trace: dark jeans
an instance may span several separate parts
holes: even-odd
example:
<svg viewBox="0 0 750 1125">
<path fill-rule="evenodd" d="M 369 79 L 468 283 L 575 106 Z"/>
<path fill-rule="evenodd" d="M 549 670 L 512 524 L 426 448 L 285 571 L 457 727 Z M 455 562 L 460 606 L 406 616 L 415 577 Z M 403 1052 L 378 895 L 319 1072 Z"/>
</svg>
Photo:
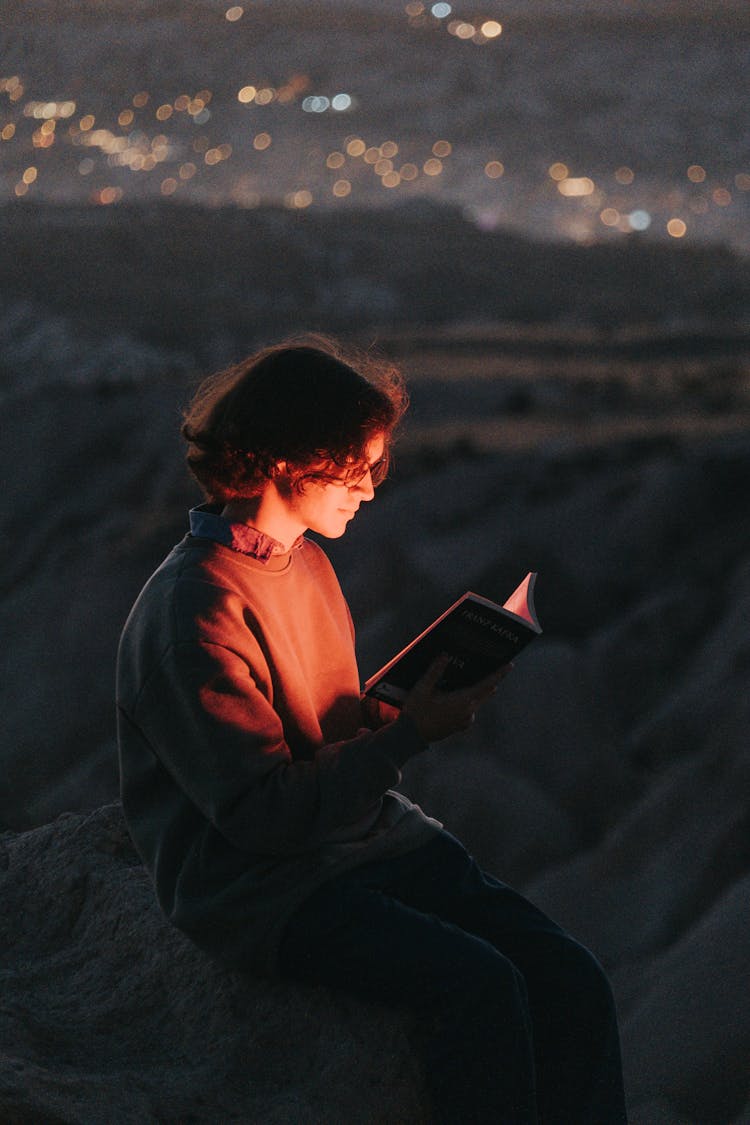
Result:
<svg viewBox="0 0 750 1125">
<path fill-rule="evenodd" d="M 595 958 L 517 892 L 483 872 L 454 837 L 444 832 L 433 841 L 397 858 L 365 864 L 321 886 L 290 920 L 279 955 L 283 974 L 302 982 L 319 983 L 416 1012 L 415 1034 L 432 1106 L 432 1121 L 455 1125 L 620 1125 L 626 1122 L 616 1017 L 609 983 Z"/>
</svg>

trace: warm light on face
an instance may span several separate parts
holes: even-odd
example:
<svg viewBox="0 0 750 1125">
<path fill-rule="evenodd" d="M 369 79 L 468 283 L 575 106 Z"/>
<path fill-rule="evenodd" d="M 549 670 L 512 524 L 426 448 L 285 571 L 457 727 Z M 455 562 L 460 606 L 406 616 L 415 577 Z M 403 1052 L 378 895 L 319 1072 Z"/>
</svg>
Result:
<svg viewBox="0 0 750 1125">
<path fill-rule="evenodd" d="M 286 511 L 298 530 L 309 529 L 328 538 L 337 538 L 342 536 L 362 503 L 373 500 L 375 488 L 385 475 L 387 467 L 384 436 L 380 435 L 367 444 L 364 462 L 352 462 L 351 467 L 338 465 L 329 461 L 309 466 L 310 477 L 301 479 L 299 487 L 292 488 L 284 500 Z"/>
</svg>

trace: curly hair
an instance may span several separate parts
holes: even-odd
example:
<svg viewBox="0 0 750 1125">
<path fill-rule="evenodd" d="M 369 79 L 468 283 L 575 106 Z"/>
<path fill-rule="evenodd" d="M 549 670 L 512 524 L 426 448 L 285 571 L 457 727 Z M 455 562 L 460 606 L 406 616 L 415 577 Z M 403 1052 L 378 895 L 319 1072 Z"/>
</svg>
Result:
<svg viewBox="0 0 750 1125">
<path fill-rule="evenodd" d="M 409 402 L 401 375 L 395 367 L 367 353 L 354 352 L 326 336 L 304 336 L 269 347 L 203 381 L 183 415 L 182 435 L 188 443 L 187 464 L 209 501 L 224 503 L 257 495 L 277 473 L 281 461 L 298 492 L 308 480 L 355 479 L 367 470 L 366 449 L 373 436 L 385 436 L 384 458 L 372 468 L 373 482 L 378 484 L 386 475 L 393 432 Z"/>
</svg>

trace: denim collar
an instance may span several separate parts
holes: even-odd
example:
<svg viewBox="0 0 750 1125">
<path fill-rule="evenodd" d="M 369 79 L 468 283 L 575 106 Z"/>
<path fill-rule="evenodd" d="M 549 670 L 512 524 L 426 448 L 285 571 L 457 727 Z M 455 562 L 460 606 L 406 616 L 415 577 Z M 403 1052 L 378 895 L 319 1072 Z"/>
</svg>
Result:
<svg viewBox="0 0 750 1125">
<path fill-rule="evenodd" d="M 194 537 L 210 539 L 222 544 L 240 553 L 251 557 L 266 564 L 273 557 L 288 554 L 285 545 L 256 528 L 244 523 L 232 523 L 221 515 L 223 504 L 204 503 L 190 510 L 190 532 Z M 300 547 L 304 538 L 300 535 L 291 548 Z"/>
</svg>

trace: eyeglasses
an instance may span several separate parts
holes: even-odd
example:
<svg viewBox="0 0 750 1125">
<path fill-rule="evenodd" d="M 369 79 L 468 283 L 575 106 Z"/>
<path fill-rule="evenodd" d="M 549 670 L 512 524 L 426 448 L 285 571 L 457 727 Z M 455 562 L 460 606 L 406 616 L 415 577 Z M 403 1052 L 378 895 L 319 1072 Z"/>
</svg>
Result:
<svg viewBox="0 0 750 1125">
<path fill-rule="evenodd" d="M 355 488 L 365 477 L 369 472 L 373 487 L 376 487 L 384 481 L 387 475 L 389 460 L 387 456 L 383 456 L 377 461 L 370 465 L 358 465 L 346 471 L 343 477 L 338 478 L 349 488 Z"/>
<path fill-rule="evenodd" d="M 342 485 L 349 489 L 354 489 L 359 486 L 369 472 L 372 486 L 376 487 L 384 481 L 387 475 L 389 464 L 387 453 L 377 461 L 371 464 L 357 462 L 336 466 L 333 462 L 329 462 L 330 468 L 311 471 L 304 474 L 304 479 L 315 479 L 322 483 Z"/>
</svg>

